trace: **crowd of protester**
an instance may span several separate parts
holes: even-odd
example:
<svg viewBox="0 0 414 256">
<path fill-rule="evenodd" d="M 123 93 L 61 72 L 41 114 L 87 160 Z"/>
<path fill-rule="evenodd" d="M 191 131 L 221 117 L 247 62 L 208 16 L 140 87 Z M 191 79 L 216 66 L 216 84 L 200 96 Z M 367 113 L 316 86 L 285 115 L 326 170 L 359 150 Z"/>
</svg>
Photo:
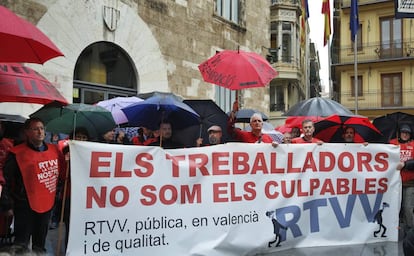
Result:
<svg viewBox="0 0 414 256">
<path fill-rule="evenodd" d="M 38 253 L 46 253 L 45 243 L 48 229 L 56 228 L 58 222 L 64 222 L 66 229 L 66 245 L 69 230 L 70 188 L 69 170 L 70 156 L 69 148 L 67 143 L 68 139 L 105 143 L 144 146 L 159 146 L 166 149 L 189 147 L 175 140 L 173 134 L 174 130 L 170 122 L 165 121 L 159 124 L 159 128 L 154 130 L 144 127 L 125 128 L 115 127 L 106 131 L 95 138 L 91 138 L 85 128 L 79 127 L 72 133 L 66 136 L 56 133 L 47 134 L 44 123 L 39 118 L 30 118 L 23 124 L 22 131 L 12 138 L 5 136 L 5 126 L 0 121 L 0 211 L 0 235 L 10 233 L 10 225 L 13 218 L 13 239 L 6 243 L 0 244 L 11 246 L 7 249 L 17 254 L 32 251 Z M 230 137 L 229 141 L 236 141 L 248 143 L 268 143 L 277 148 L 278 144 L 313 143 L 322 145 L 323 141 L 312 137 L 315 130 L 313 121 L 305 119 L 302 123 L 302 130 L 296 127 L 283 133 L 283 139 L 277 141 L 262 131 L 263 125 L 263 119 L 260 113 L 253 114 L 250 119 L 250 131 L 245 131 L 235 127 L 237 108 L 230 113 L 226 127 L 212 125 L 207 129 L 208 141 L 204 141 L 200 138 L 194 138 L 194 147 L 217 145 L 226 142 L 221 129 L 226 128 Z M 401 161 L 400 165 L 403 184 L 403 197 L 401 211 L 401 221 L 407 233 L 405 245 L 412 245 L 410 236 L 413 232 L 408 230 L 413 229 L 414 189 L 414 143 L 411 137 L 412 133 L 410 126 L 402 125 L 395 139 L 389 143 L 399 145 L 401 150 Z M 38 173 L 43 172 L 37 163 L 56 159 L 56 166 L 47 166 L 53 181 L 46 187 L 42 185 L 29 173 L 34 171 Z M 343 127 L 343 143 L 354 143 L 355 129 L 351 127 Z M 31 240 L 31 248 L 28 247 Z"/>
</svg>

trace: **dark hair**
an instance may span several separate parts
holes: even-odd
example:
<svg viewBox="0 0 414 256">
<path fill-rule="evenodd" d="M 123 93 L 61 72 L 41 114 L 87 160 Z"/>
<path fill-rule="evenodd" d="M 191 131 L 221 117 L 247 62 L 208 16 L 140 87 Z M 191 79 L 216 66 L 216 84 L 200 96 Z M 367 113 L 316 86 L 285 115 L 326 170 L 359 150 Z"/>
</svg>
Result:
<svg viewBox="0 0 414 256">
<path fill-rule="evenodd" d="M 355 134 L 355 128 L 350 126 L 344 126 L 343 129 L 343 133 L 345 134 L 347 129 L 352 129 Z"/>
<path fill-rule="evenodd" d="M 44 124 L 43 120 L 37 117 L 33 117 L 28 119 L 27 119 L 24 124 L 23 127 L 25 130 L 29 129 L 32 123 L 37 122 L 41 122 L 44 126 Z"/>
<path fill-rule="evenodd" d="M 76 137 L 77 134 L 83 134 L 87 136 L 89 140 L 90 138 L 88 131 L 85 127 L 77 127 L 73 133 L 72 131 L 69 135 L 70 139 L 74 139 L 73 138 L 74 133 Z"/>
</svg>

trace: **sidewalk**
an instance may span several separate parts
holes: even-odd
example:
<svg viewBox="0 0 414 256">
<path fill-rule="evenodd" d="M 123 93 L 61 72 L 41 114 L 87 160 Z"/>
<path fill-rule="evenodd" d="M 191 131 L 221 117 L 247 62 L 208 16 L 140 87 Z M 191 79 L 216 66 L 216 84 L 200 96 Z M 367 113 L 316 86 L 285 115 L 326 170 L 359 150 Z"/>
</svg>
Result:
<svg viewBox="0 0 414 256">
<path fill-rule="evenodd" d="M 379 256 L 377 255 L 386 256 L 404 256 L 402 246 L 402 242 L 394 243 L 396 242 L 379 242 L 381 243 L 363 244 L 359 245 L 337 246 L 319 247 L 297 248 L 266 254 L 259 254 L 256 256 L 330 256 L 334 255 L 339 256 Z M 64 229 L 62 232 L 61 255 L 56 255 L 56 249 L 59 233 L 58 228 L 49 231 L 46 245 L 47 247 L 48 253 L 41 256 L 64 256 L 65 247 L 64 242 Z M 17 256 L 17 254 L 2 252 L 0 252 L 0 256 Z M 23 255 L 24 256 L 40 256 L 32 253 Z"/>
<path fill-rule="evenodd" d="M 291 249 L 270 254 L 261 254 L 259 255 L 274 256 L 314 256 L 314 255 L 321 256 L 330 256 L 334 255 L 339 256 L 389 256 L 404 256 L 402 246 L 402 242 L 394 243 L 396 242 L 379 242 L 381 243 L 366 244 L 356 245 L 340 246 L 318 247 L 299 248 Z"/>
<path fill-rule="evenodd" d="M 317 247 L 299 248 L 290 249 L 273 253 L 267 254 L 259 254 L 256 256 L 326 256 L 393 256 L 404 256 L 402 246 L 402 241 L 398 242 L 383 242 L 377 243 L 356 245 L 340 246 Z M 48 247 L 48 251 L 52 252 L 56 252 L 56 247 L 58 235 L 58 228 L 53 230 L 49 230 L 48 241 L 47 243 Z M 62 242 L 62 255 L 64 255 L 63 251 L 64 249 L 64 242 Z M 55 254 L 48 254 L 48 256 L 55 256 Z"/>
</svg>

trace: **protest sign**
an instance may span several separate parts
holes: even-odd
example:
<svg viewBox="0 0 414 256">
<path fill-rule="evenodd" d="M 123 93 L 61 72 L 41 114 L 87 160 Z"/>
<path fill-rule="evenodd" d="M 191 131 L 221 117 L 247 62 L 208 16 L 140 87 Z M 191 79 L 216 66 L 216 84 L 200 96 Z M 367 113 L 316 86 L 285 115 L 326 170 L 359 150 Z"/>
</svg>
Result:
<svg viewBox="0 0 414 256">
<path fill-rule="evenodd" d="M 401 183 L 399 173 L 396 169 L 399 159 L 399 147 L 385 144 L 322 144 L 282 144 L 275 148 L 268 144 L 231 143 L 215 146 L 170 150 L 154 147 L 102 144 L 89 142 L 71 141 L 71 216 L 68 255 L 254 255 L 297 247 L 322 246 L 369 243 L 398 240 L 398 223 Z"/>
</svg>

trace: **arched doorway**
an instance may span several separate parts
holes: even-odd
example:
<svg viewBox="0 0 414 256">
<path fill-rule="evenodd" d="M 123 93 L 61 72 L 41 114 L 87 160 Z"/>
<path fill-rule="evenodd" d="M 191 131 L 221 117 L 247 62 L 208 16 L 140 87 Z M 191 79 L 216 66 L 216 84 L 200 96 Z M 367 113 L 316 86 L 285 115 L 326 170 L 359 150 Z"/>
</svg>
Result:
<svg viewBox="0 0 414 256">
<path fill-rule="evenodd" d="M 99 101 L 121 96 L 132 96 L 137 95 L 138 87 L 138 80 L 136 76 L 137 73 L 127 53 L 120 47 L 110 42 L 96 42 L 85 48 L 80 55 L 76 63 L 74 72 L 73 95 L 73 103 L 82 103 L 93 104 Z"/>
</svg>

